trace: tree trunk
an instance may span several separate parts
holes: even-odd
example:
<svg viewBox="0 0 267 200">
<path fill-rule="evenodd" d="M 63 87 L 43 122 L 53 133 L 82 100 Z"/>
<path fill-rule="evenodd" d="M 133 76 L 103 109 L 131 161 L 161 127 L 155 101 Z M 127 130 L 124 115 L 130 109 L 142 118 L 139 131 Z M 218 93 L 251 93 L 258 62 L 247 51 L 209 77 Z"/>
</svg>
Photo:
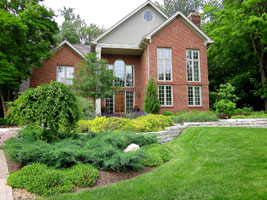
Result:
<svg viewBox="0 0 267 200">
<path fill-rule="evenodd" d="M 4 116 L 5 118 L 6 114 L 6 109 L 5 104 L 4 97 L 1 91 L 0 92 L 0 96 L 2 108 Z"/>
</svg>

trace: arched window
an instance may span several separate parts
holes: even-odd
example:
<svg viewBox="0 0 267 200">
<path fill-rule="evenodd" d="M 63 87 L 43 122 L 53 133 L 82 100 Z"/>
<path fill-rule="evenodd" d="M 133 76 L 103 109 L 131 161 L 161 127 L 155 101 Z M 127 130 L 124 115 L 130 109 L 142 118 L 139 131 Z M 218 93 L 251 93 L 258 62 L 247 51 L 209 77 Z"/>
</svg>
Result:
<svg viewBox="0 0 267 200">
<path fill-rule="evenodd" d="M 125 83 L 125 62 L 122 60 L 116 60 L 114 63 L 114 76 L 117 77 L 117 84 L 120 86 L 124 87 Z"/>
</svg>

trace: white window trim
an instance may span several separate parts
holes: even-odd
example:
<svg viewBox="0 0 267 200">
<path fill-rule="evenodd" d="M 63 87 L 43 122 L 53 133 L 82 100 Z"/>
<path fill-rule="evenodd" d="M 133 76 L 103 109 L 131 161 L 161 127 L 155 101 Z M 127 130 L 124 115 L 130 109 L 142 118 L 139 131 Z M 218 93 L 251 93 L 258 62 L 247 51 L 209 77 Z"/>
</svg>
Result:
<svg viewBox="0 0 267 200">
<path fill-rule="evenodd" d="M 201 61 L 200 56 L 200 50 L 194 49 L 186 49 L 186 81 L 189 82 L 201 82 L 201 74 L 200 59 Z M 196 59 L 193 59 L 193 51 L 198 51 L 198 61 L 197 59 L 198 63 L 199 63 L 198 65 L 199 77 L 199 81 L 194 81 L 194 65 L 193 67 L 194 63 L 192 62 L 196 61 Z M 192 81 L 188 81 L 187 65 L 187 61 L 191 61 L 192 63 Z M 187 60 L 187 51 L 191 51 L 192 55 L 191 53 L 192 59 Z"/>
<path fill-rule="evenodd" d="M 124 64 L 124 72 L 125 70 L 124 79 L 124 84 L 123 88 L 135 88 L 135 65 L 128 65 L 121 59 L 116 59 L 114 62 L 114 63 L 119 60 L 124 62 L 125 66 Z M 126 86 L 126 67 L 129 66 L 133 66 L 133 86 Z M 110 65 L 112 66 L 113 74 L 114 75 L 115 73 L 114 68 L 114 64 L 108 64 L 106 65 Z"/>
<path fill-rule="evenodd" d="M 196 85 L 190 85 L 188 86 L 187 87 L 187 101 L 188 107 L 202 107 L 202 87 L 198 85 L 194 86 Z M 200 105 L 195 105 L 195 87 L 199 87 L 200 97 Z M 188 87 L 192 87 L 193 89 L 193 105 L 189 105 L 188 96 Z"/>
<path fill-rule="evenodd" d="M 126 92 L 129 91 L 133 91 L 133 108 L 135 105 L 135 91 L 131 90 L 125 90 L 125 114 L 127 114 L 127 107 L 126 96 Z"/>
<path fill-rule="evenodd" d="M 74 73 L 75 73 L 75 66 L 57 66 L 56 75 L 56 81 L 58 82 L 62 82 L 58 80 L 58 75 L 59 69 L 60 67 L 67 68 L 73 68 L 74 69 Z M 66 85 L 71 85 L 74 83 L 72 82 L 71 84 L 67 84 L 63 82 L 61 83 L 64 83 Z M 73 75 L 74 78 L 74 74 Z M 66 74 L 65 73 L 65 75 L 66 75 Z M 65 78 L 66 78 L 66 77 L 65 76 Z M 72 79 L 72 81 L 73 81 L 73 80 Z"/>
<path fill-rule="evenodd" d="M 158 68 L 159 68 L 158 63 L 159 58 L 158 57 L 158 53 L 157 56 L 157 73 L 158 81 L 161 82 L 172 82 L 173 80 L 173 71 L 172 67 L 173 69 L 172 62 L 172 48 L 165 47 L 167 48 L 162 47 L 157 47 L 157 51 L 159 48 L 168 49 L 166 48 L 170 49 L 171 51 L 171 55 L 170 53 L 171 57 L 170 59 L 171 61 L 171 80 L 165 80 L 166 79 L 166 75 L 165 70 L 166 72 L 165 67 L 166 69 L 165 65 L 165 61 L 164 64 L 163 68 L 164 74 L 164 80 L 160 80 L 159 81 L 159 77 Z M 163 60 L 169 60 L 167 59 L 160 59 Z"/>
<path fill-rule="evenodd" d="M 159 92 L 159 86 L 164 86 L 164 105 L 161 105 L 161 107 L 173 107 L 173 85 L 158 85 L 158 94 Z M 166 103 L 166 86 L 171 86 L 171 96 L 172 100 L 171 101 L 171 105 L 165 105 Z M 159 99 L 159 96 L 158 97 Z"/>
</svg>

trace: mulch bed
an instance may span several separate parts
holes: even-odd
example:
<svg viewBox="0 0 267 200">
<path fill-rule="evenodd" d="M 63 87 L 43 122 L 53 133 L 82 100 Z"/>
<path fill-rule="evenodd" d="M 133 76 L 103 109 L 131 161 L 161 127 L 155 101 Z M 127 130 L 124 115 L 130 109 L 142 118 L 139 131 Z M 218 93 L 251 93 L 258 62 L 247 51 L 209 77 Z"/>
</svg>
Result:
<svg viewBox="0 0 267 200">
<path fill-rule="evenodd" d="M 115 172 L 111 171 L 103 171 L 99 170 L 99 176 L 97 180 L 95 185 L 92 187 L 81 188 L 76 186 L 75 185 L 74 192 L 78 192 L 85 189 L 91 189 L 108 185 L 124 180 L 130 179 L 137 176 L 148 172 L 156 168 L 143 167 L 145 168 L 144 169 L 140 171 Z M 31 200 L 37 198 L 38 196 L 34 194 L 30 193 L 23 189 L 21 189 L 13 188 L 13 196 L 14 200 Z M 13 161 L 5 154 L 6 156 L 7 164 L 9 172 L 14 172 L 24 167 L 20 164 Z"/>
</svg>

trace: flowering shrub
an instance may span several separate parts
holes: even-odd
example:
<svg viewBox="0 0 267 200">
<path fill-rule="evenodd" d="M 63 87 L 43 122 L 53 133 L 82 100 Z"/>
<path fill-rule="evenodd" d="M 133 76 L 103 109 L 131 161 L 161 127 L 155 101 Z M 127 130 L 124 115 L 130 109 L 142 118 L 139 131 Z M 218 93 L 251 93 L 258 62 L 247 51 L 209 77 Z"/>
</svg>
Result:
<svg viewBox="0 0 267 200">
<path fill-rule="evenodd" d="M 119 132 L 121 131 L 140 132 L 161 131 L 164 127 L 171 126 L 173 123 L 172 118 L 167 116 L 158 115 L 154 115 L 150 114 L 151 115 L 143 116 L 139 117 L 135 119 L 130 119 L 114 117 L 107 117 L 105 116 L 101 117 L 97 117 L 93 120 L 81 120 L 78 122 L 78 126 L 79 132 L 90 132 L 99 133 L 107 131 L 112 131 Z"/>
</svg>

